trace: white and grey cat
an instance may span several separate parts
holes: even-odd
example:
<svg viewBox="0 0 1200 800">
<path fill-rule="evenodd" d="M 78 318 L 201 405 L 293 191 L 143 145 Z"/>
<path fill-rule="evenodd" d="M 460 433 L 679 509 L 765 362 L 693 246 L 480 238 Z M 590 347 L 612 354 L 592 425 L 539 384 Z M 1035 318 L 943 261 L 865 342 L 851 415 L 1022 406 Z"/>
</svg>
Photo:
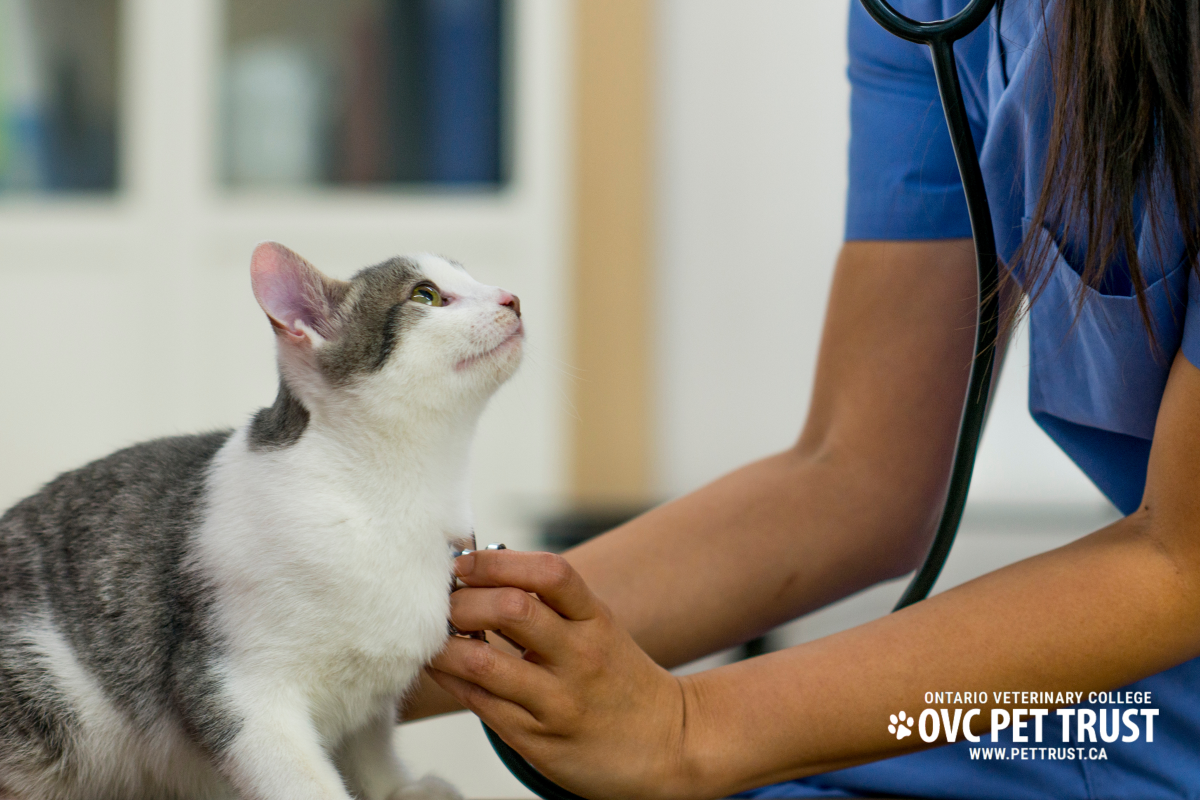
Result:
<svg viewBox="0 0 1200 800">
<path fill-rule="evenodd" d="M 452 541 L 471 534 L 466 467 L 472 432 L 487 399 L 517 368 L 524 331 L 517 297 L 474 280 L 459 266 L 431 255 L 394 259 L 363 270 L 347 282 L 329 279 L 281 244 L 258 246 L 251 267 L 253 291 L 275 330 L 280 378 L 278 399 L 237 431 L 159 440 L 129 448 L 60 477 L 0 517 L 0 795 L 29 800 L 166 800 L 170 798 L 321 800 L 454 797 L 448 784 L 409 780 L 391 748 L 398 701 L 446 640 Z"/>
</svg>

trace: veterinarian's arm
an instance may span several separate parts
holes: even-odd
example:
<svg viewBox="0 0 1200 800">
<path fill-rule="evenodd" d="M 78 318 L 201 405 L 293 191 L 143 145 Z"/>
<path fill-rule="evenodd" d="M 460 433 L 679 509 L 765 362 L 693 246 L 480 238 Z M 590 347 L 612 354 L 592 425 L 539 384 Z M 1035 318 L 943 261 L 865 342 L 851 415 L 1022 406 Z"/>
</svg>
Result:
<svg viewBox="0 0 1200 800">
<path fill-rule="evenodd" d="M 537 592 L 544 602 L 513 588 L 464 590 L 455 596 L 453 621 L 466 628 L 497 627 L 530 649 L 524 660 L 498 653 L 480 642 L 456 640 L 437 661 L 435 677 L 548 775 L 586 797 L 720 798 L 739 790 L 873 760 L 925 746 L 916 735 L 900 741 L 885 729 L 890 713 L 921 703 L 925 692 L 940 689 L 1082 691 L 1114 689 L 1200 655 L 1200 391 L 1200 371 L 1179 354 L 1173 366 L 1158 417 L 1142 505 L 1136 513 L 1070 545 L 1011 566 L 848 632 L 679 680 L 651 662 L 563 560 L 543 554 L 485 553 L 463 559 L 464 580 L 474 586 L 519 587 Z M 989 704 L 983 702 L 979 722 L 990 721 Z"/>
<path fill-rule="evenodd" d="M 740 469 L 683 498 L 656 509 L 568 554 L 569 560 L 644 649 L 659 663 L 671 667 L 747 640 L 778 625 L 880 581 L 911 572 L 925 555 L 944 496 L 972 352 L 976 301 L 974 256 L 970 240 L 896 243 L 849 242 L 841 252 L 830 296 L 809 414 L 799 441 L 790 449 Z"/>
<path fill-rule="evenodd" d="M 831 292 L 808 419 L 797 443 L 791 449 L 743 467 L 680 499 L 660 507 L 566 554 L 568 559 L 641 646 L 661 665 L 675 666 L 735 644 L 873 584 L 912 571 L 926 553 L 946 486 L 971 357 L 976 300 L 974 256 L 970 240 L 846 243 L 840 255 Z M 404 711 L 408 720 L 455 709 L 458 704 L 426 679 Z"/>
</svg>

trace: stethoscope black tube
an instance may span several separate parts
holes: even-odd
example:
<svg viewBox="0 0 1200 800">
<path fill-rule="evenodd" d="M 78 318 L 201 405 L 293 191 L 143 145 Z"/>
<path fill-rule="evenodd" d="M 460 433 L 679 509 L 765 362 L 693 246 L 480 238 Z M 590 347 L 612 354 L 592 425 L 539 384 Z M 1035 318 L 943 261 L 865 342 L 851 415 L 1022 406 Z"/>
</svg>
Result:
<svg viewBox="0 0 1200 800">
<path fill-rule="evenodd" d="M 555 784 L 535 769 L 529 762 L 506 743 L 484 722 L 483 728 L 495 752 L 514 777 L 527 788 L 545 800 L 586 800 L 586 799 Z"/>
<path fill-rule="evenodd" d="M 964 190 L 973 237 L 976 258 L 978 299 L 975 347 L 944 509 L 926 558 L 893 610 L 899 610 L 925 598 L 934 586 L 951 550 L 965 507 L 980 437 L 984 426 L 994 370 L 1000 311 L 998 257 L 987 194 L 974 144 L 953 51 L 953 42 L 973 31 L 985 20 L 997 0 L 975 0 L 952 18 L 931 23 L 917 22 L 898 13 L 884 0 L 861 0 L 866 9 L 879 24 L 894 35 L 930 47 L 938 88 Z"/>
<path fill-rule="evenodd" d="M 868 12 L 888 31 L 902 38 L 930 47 L 939 91 L 966 198 L 975 248 L 979 304 L 977 312 L 975 348 L 943 513 L 924 563 L 913 577 L 894 610 L 899 610 L 925 598 L 936 582 L 950 552 L 965 506 L 979 442 L 985 421 L 994 368 L 999 321 L 999 266 L 988 200 L 964 102 L 953 52 L 953 42 L 973 31 L 985 20 L 997 0 L 975 0 L 952 18 L 929 23 L 914 21 L 898 13 L 884 0 L 860 0 Z M 484 723 L 485 733 L 502 762 L 523 785 L 545 800 L 586 800 L 548 780 Z"/>
</svg>

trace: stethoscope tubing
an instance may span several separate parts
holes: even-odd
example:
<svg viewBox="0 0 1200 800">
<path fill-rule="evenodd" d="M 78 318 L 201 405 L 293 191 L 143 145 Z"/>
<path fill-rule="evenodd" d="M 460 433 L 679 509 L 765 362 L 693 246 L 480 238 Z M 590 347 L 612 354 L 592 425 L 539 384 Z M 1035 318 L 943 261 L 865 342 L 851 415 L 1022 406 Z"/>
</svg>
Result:
<svg viewBox="0 0 1200 800">
<path fill-rule="evenodd" d="M 862 0 L 864 8 L 885 30 L 896 36 L 918 44 L 932 45 L 936 40 L 950 44 L 966 36 L 979 27 L 991 12 L 997 0 L 975 0 L 952 17 L 942 20 L 925 22 L 914 20 L 898 12 L 885 0 Z"/>
<path fill-rule="evenodd" d="M 971 131 L 953 51 L 953 43 L 977 28 L 988 16 L 997 0 L 974 0 L 951 19 L 919 23 L 897 12 L 884 0 L 860 0 L 871 16 L 892 34 L 930 48 L 940 96 L 966 198 L 976 256 L 978 299 L 975 345 L 967 391 L 961 415 L 953 464 L 944 508 L 929 551 L 893 611 L 897 611 L 924 599 L 934 586 L 950 552 L 965 508 L 979 442 L 985 422 L 994 369 L 999 327 L 999 264 L 987 195 Z M 522 784 L 545 800 L 587 800 L 551 782 L 484 723 L 483 729 L 501 761 Z"/>
<path fill-rule="evenodd" d="M 953 463 L 943 511 L 926 557 L 893 610 L 898 611 L 927 597 L 939 577 L 950 552 L 964 512 L 980 438 L 985 423 L 994 370 L 1000 319 L 999 264 L 987 193 L 977 155 L 953 51 L 953 43 L 977 28 L 989 15 L 997 0 L 975 0 L 952 18 L 934 22 L 917 22 L 899 13 L 884 0 L 860 0 L 867 11 L 884 28 L 894 35 L 930 48 L 938 90 L 964 190 L 976 256 L 978 301 L 975 344 L 967 391 L 961 415 Z"/>
</svg>

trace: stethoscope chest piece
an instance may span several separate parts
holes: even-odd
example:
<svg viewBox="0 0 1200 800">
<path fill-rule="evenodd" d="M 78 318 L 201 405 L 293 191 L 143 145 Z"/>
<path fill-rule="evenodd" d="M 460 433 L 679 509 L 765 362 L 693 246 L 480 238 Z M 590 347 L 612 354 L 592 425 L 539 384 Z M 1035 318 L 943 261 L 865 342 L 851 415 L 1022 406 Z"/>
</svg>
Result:
<svg viewBox="0 0 1200 800">
<path fill-rule="evenodd" d="M 451 554 L 453 559 L 476 551 L 475 544 L 475 536 L 473 532 L 466 542 L 460 541 L 452 545 Z M 487 642 L 485 631 L 460 631 L 448 620 L 449 635 L 479 640 Z M 450 593 L 467 586 L 455 576 L 451 576 Z M 484 549 L 494 551 L 508 549 L 504 543 L 491 543 Z"/>
</svg>

